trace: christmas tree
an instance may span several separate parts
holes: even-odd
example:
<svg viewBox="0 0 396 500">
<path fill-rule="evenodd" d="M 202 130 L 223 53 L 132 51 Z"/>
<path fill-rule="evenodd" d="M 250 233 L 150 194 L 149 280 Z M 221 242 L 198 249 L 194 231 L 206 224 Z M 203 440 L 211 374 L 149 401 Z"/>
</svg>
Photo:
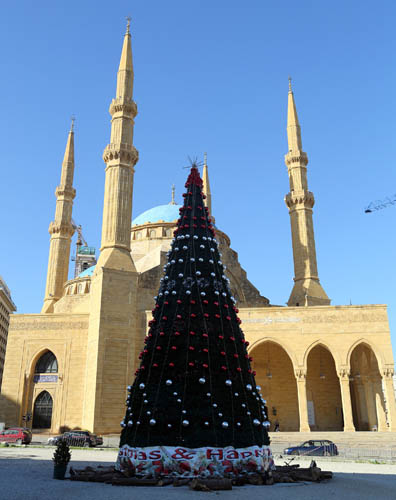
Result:
<svg viewBox="0 0 396 500">
<path fill-rule="evenodd" d="M 147 472 L 154 463 L 156 472 L 208 474 L 220 474 L 225 471 L 239 473 L 249 470 L 266 470 L 271 461 L 265 403 L 256 384 L 247 349 L 248 344 L 240 327 L 241 323 L 223 263 L 208 210 L 205 206 L 201 180 L 197 166 L 193 164 L 185 186 L 184 201 L 165 267 L 144 347 L 140 355 L 141 363 L 132 386 L 128 386 L 127 409 L 120 440 L 119 467 L 129 466 L 137 473 Z M 200 467 L 195 464 L 200 456 Z M 212 458 L 216 465 L 209 466 Z"/>
</svg>

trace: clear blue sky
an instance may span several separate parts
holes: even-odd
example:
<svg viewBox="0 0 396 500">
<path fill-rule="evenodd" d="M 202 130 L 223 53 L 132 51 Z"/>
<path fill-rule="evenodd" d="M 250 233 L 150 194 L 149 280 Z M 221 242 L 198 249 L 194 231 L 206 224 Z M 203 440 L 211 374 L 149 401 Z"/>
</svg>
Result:
<svg viewBox="0 0 396 500">
<path fill-rule="evenodd" d="M 115 92 L 116 76 L 127 14 L 131 14 L 135 73 L 135 97 L 140 111 L 135 124 L 135 144 L 141 156 L 136 168 L 133 212 L 134 216 L 151 207 L 170 202 L 170 184 L 175 183 L 179 200 L 183 189 L 188 155 L 201 157 L 207 151 L 213 197 L 213 209 L 217 225 L 228 234 L 252 283 L 275 304 L 285 304 L 292 288 L 293 269 L 289 217 L 283 198 L 290 188 L 283 157 L 287 150 L 286 132 L 287 76 L 291 74 L 302 131 L 303 146 L 309 157 L 308 173 L 309 187 L 315 193 L 314 222 L 320 281 L 334 304 L 388 303 L 393 342 L 396 348 L 395 235 L 396 206 L 369 215 L 363 209 L 371 201 L 396 193 L 395 120 L 395 84 L 396 80 L 394 23 L 396 8 L 394 1 L 281 1 L 257 0 L 147 1 L 22 1 L 3 4 L 0 22 L 2 118 L 0 128 L 2 146 L 0 274 L 5 278 L 20 313 L 39 312 L 44 294 L 49 244 L 48 226 L 54 215 L 55 197 L 71 114 L 76 114 L 76 154 L 74 219 L 81 225 L 88 243 L 99 248 L 100 240 L 104 179 L 103 149 L 109 141 L 110 123 L 108 107 Z"/>
</svg>

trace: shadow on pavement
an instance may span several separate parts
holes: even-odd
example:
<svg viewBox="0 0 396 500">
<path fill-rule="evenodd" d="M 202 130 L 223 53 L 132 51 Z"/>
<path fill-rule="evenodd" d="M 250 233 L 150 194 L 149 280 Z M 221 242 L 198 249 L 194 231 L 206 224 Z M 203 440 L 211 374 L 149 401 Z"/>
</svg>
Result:
<svg viewBox="0 0 396 500">
<path fill-rule="evenodd" d="M 91 500 L 130 499 L 138 496 L 146 500 L 157 499 L 161 494 L 161 500 L 189 498 L 202 498 L 203 493 L 191 491 L 186 487 L 175 488 L 170 486 L 161 488 L 155 487 L 120 487 L 97 483 L 73 482 L 67 480 L 61 481 L 52 479 L 53 469 L 52 459 L 38 459 L 39 455 L 30 450 L 28 455 L 16 452 L 11 456 L 6 456 L 0 448 L 0 499 L 5 500 L 54 500 L 72 499 L 81 497 L 85 500 Z M 224 499 L 250 500 L 263 497 L 267 500 L 331 500 L 345 498 L 349 500 L 392 500 L 396 499 L 395 486 L 395 475 L 389 474 L 377 474 L 347 473 L 335 473 L 333 480 L 321 483 L 278 484 L 273 486 L 252 486 L 234 487 L 232 491 L 225 491 L 217 492 Z M 70 463 L 74 468 L 112 463 L 108 461 L 85 461 L 72 459 Z"/>
</svg>

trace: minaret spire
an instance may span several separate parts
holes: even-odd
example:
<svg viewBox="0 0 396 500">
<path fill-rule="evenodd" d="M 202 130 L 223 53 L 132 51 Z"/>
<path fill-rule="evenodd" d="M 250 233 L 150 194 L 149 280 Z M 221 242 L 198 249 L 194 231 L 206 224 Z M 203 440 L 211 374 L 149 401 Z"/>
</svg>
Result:
<svg viewBox="0 0 396 500">
<path fill-rule="evenodd" d="M 54 304 L 61 298 L 63 291 L 63 286 L 68 278 L 69 261 L 71 240 L 74 230 L 72 223 L 72 208 L 73 202 L 76 192 L 73 187 L 74 167 L 74 119 L 72 119 L 71 127 L 68 137 L 62 166 L 60 183 L 55 192 L 56 198 L 56 203 L 55 220 L 49 225 L 50 241 L 50 246 L 45 296 L 42 311 L 44 313 L 52 313 L 54 309 Z"/>
<path fill-rule="evenodd" d="M 203 174 L 202 176 L 203 184 L 203 188 L 202 190 L 205 196 L 206 196 L 205 203 L 208 208 L 209 213 L 212 217 L 213 221 L 215 219 L 214 218 L 212 214 L 212 202 L 210 186 L 209 179 L 208 171 L 207 158 L 207 154 L 205 151 L 204 156 Z"/>
<path fill-rule="evenodd" d="M 98 263 L 101 267 L 134 271 L 135 267 L 130 255 L 130 228 L 131 224 L 134 168 L 138 158 L 138 153 L 133 144 L 134 119 L 137 113 L 137 106 L 132 99 L 134 74 L 133 70 L 130 25 L 130 19 L 128 19 L 127 28 L 124 38 L 117 78 L 116 98 L 112 101 L 109 111 L 112 116 L 112 120 L 110 144 L 106 147 L 103 157 L 106 164 L 105 193 L 103 213 L 102 238 L 101 252 Z"/>
<path fill-rule="evenodd" d="M 315 202 L 313 193 L 308 190 L 307 173 L 308 156 L 302 149 L 301 129 L 298 119 L 294 96 L 291 84 L 291 79 L 289 76 L 288 108 L 287 119 L 287 132 L 289 152 L 285 156 L 285 162 L 288 169 L 290 187 L 290 191 L 284 199 L 289 209 L 292 237 L 295 283 L 288 302 L 288 306 L 319 305 L 329 305 L 330 301 L 319 282 L 313 225 L 312 210 Z"/>
<path fill-rule="evenodd" d="M 176 205 L 175 198 L 175 186 L 173 183 L 171 193 L 172 193 L 171 196 L 171 202 L 168 204 L 175 205 Z"/>
</svg>

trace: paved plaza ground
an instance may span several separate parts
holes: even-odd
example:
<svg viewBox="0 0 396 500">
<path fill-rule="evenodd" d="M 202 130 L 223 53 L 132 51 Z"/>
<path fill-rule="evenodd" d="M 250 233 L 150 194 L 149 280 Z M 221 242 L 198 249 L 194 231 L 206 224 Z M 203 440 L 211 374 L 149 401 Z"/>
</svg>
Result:
<svg viewBox="0 0 396 500">
<path fill-rule="evenodd" d="M 52 458 L 54 447 L 42 448 L 30 446 L 18 447 L 0 448 L 0 500 L 61 500 L 82 498 L 84 500 L 121 500 L 125 499 L 154 500 L 161 494 L 161 500 L 177 500 L 201 498 L 206 495 L 216 495 L 226 500 L 252 500 L 264 498 L 270 500 L 337 500 L 341 499 L 354 500 L 396 500 L 396 465 L 388 464 L 359 463 L 317 458 L 317 464 L 324 470 L 331 470 L 335 473 L 333 480 L 319 484 L 314 483 L 282 484 L 271 486 L 254 486 L 234 487 L 232 491 L 226 491 L 207 493 L 190 491 L 187 487 L 175 488 L 171 486 L 161 488 L 155 487 L 118 487 L 104 484 L 52 480 L 53 465 Z M 71 464 L 77 468 L 89 465 L 110 464 L 115 462 L 117 451 L 88 449 L 77 450 L 73 449 Z M 284 460 L 278 459 L 277 464 L 282 465 Z M 310 463 L 302 460 L 303 467 Z"/>
</svg>

